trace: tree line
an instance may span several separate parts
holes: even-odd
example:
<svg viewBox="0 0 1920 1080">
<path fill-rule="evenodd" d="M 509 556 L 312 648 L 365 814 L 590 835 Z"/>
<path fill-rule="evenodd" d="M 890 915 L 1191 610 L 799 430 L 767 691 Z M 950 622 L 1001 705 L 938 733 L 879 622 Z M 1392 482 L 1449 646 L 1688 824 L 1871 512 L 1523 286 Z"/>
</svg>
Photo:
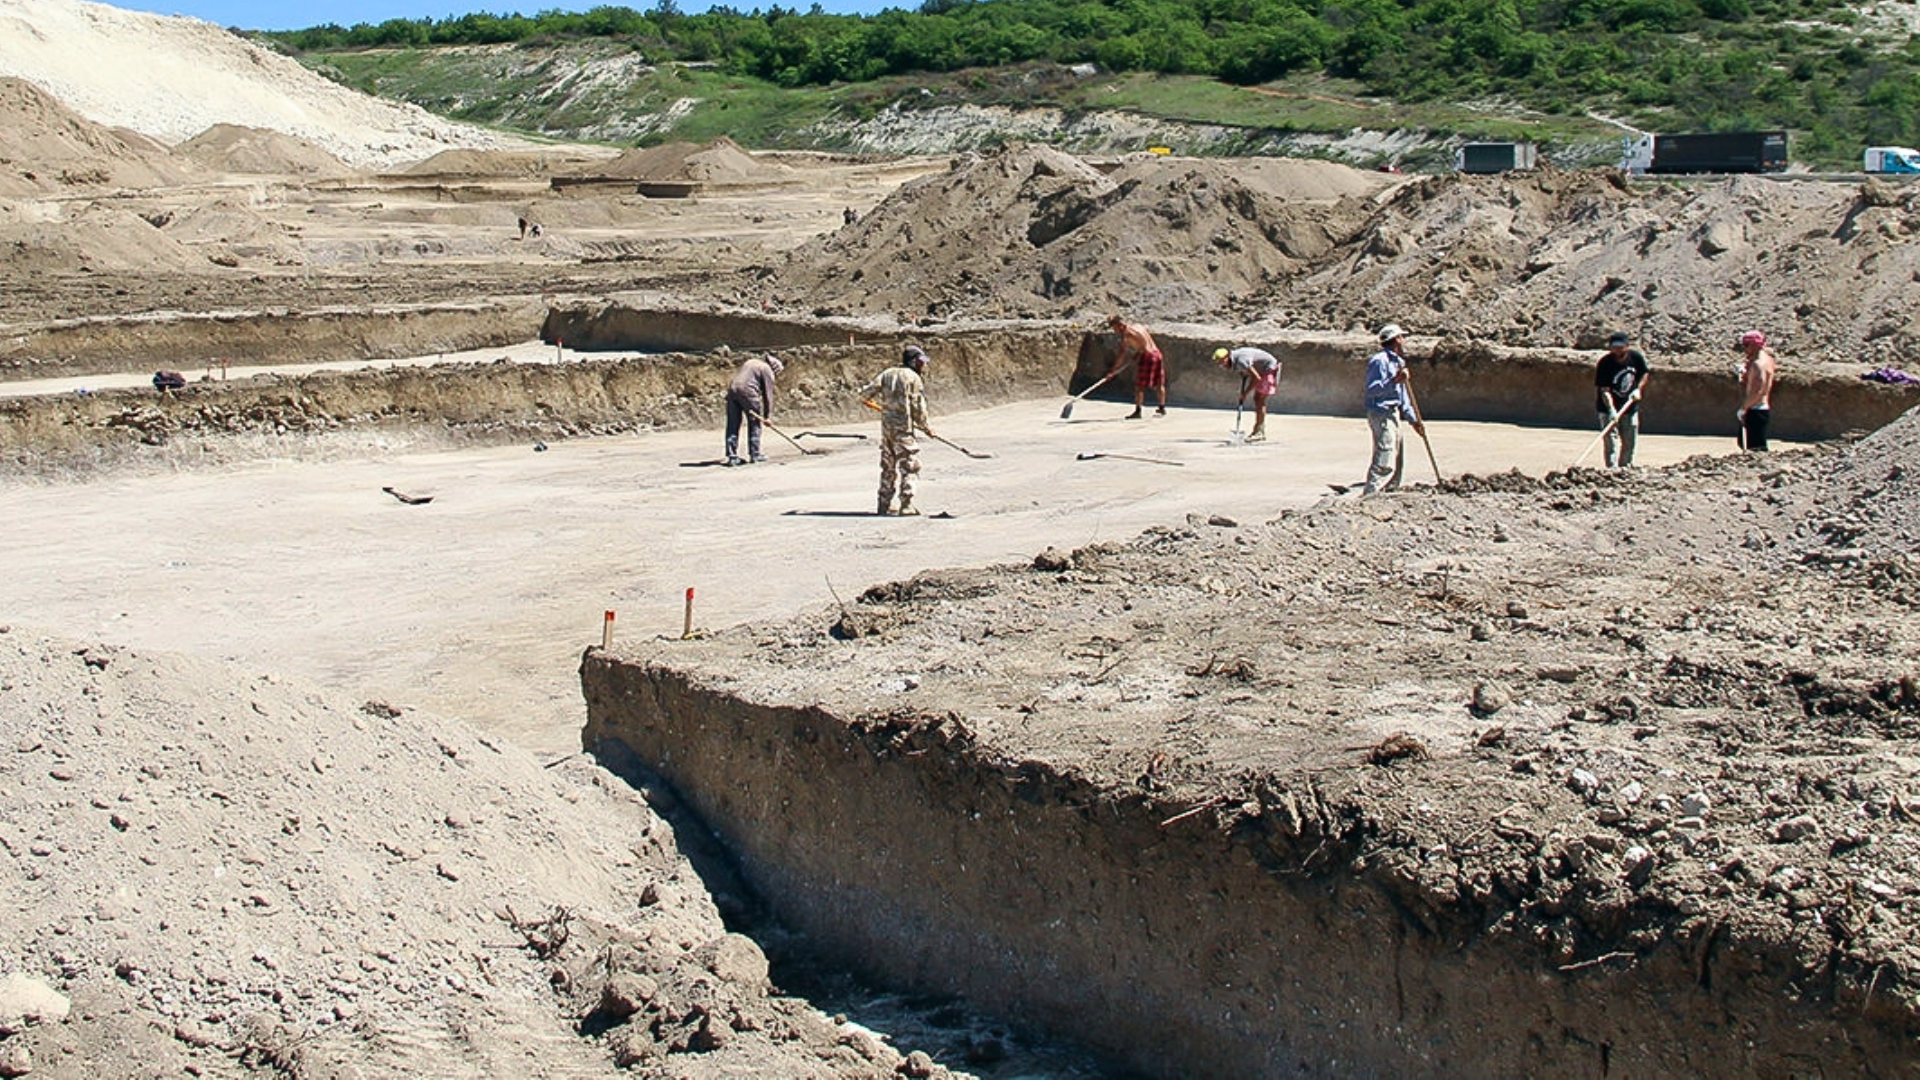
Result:
<svg viewBox="0 0 1920 1080">
<path fill-rule="evenodd" d="M 1200 75 L 1252 86 L 1302 72 L 1352 79 L 1369 93 L 1402 101 L 1508 101 L 1552 114 L 1610 113 L 1662 131 L 1792 128 L 1806 152 L 1842 157 L 1864 143 L 1920 144 L 1920 38 L 1871 26 L 1853 6 L 1829 0 L 924 0 L 919 7 L 859 16 L 782 8 L 684 13 L 670 0 L 643 11 L 608 5 L 577 13 L 489 14 L 312 28 L 266 35 L 295 52 L 497 44 L 541 44 L 584 38 L 619 39 L 660 60 L 704 62 L 788 87 L 864 82 L 887 77 L 1039 62 L 1095 64 L 1109 71 Z"/>
</svg>

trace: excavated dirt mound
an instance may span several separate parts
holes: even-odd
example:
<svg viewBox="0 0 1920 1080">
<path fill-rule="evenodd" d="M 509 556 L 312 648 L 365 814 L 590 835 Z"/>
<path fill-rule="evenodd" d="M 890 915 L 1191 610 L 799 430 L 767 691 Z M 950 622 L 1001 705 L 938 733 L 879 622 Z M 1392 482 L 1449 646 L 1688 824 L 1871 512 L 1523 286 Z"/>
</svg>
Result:
<svg viewBox="0 0 1920 1080">
<path fill-rule="evenodd" d="M 1801 546 L 1808 560 L 1839 565 L 1865 574 L 1886 589 L 1920 598 L 1913 575 L 1920 569 L 1913 561 L 1920 548 L 1920 469 L 1916 468 L 1915 446 L 1920 444 L 1920 412 L 1912 411 L 1844 451 L 1836 467 L 1804 483 L 1804 495 L 1816 508 L 1809 515 L 1811 531 L 1802 530 Z"/>
<path fill-rule="evenodd" d="M 161 271 L 182 272 L 209 267 L 208 259 L 167 234 L 154 223 L 127 210 L 105 203 L 30 203 L 9 214 L 0 207 L 0 274 L 23 278 L 103 272 L 136 275 Z"/>
<path fill-rule="evenodd" d="M 1134 158 L 1109 178 L 1051 149 L 1022 146 L 959 161 L 947 175 L 905 186 L 862 219 L 794 252 L 764 283 L 763 299 L 797 309 L 926 317 L 1095 316 L 1117 309 L 1147 320 L 1270 321 L 1315 329 L 1369 328 L 1392 318 L 1419 335 L 1488 339 L 1514 345 L 1597 347 L 1611 328 L 1628 328 L 1652 354 L 1723 352 L 1741 329 L 1763 328 L 1790 359 L 1898 364 L 1920 344 L 1905 315 L 1920 298 L 1920 246 L 1907 241 L 1920 227 L 1920 193 L 1871 181 L 1863 185 L 1750 178 L 1679 183 L 1632 179 L 1612 170 L 1489 177 L 1435 176 L 1398 182 L 1334 164 Z"/>
<path fill-rule="evenodd" d="M 214 171 L 239 174 L 304 177 L 314 179 L 343 176 L 353 171 L 347 164 L 326 150 L 308 141 L 271 130 L 231 124 L 217 124 L 176 147 L 175 153 Z"/>
<path fill-rule="evenodd" d="M 761 162 L 729 139 L 723 137 L 705 145 L 677 142 L 627 152 L 609 162 L 593 165 L 581 170 L 580 175 L 643 181 L 690 181 L 715 185 L 752 183 L 784 178 L 788 172 L 782 167 Z"/>
<path fill-rule="evenodd" d="M 1126 543 L 1038 553 L 1030 565 L 926 573 L 787 623 L 746 627 L 674 652 L 662 667 L 589 665 L 590 739 L 620 739 L 657 753 L 767 880 L 791 885 L 784 910 L 868 962 L 1057 1021 L 1157 1074 L 1383 1073 L 1779 1074 L 1817 1056 L 1829 1070 L 1865 1075 L 1905 1069 L 1920 1031 L 1920 803 L 1910 746 L 1920 731 L 1920 640 L 1908 599 L 1782 557 L 1819 514 L 1808 485 L 1837 476 L 1920 467 L 1911 439 L 1836 464 L 1831 454 L 1701 459 L 1662 475 L 1619 477 L 1590 472 L 1323 504 L 1261 527 L 1202 514 Z M 869 823 L 902 840 L 846 845 L 809 831 L 798 791 L 753 789 L 775 814 L 737 797 L 761 746 L 826 793 L 811 808 L 840 830 Z M 948 864 L 969 866 L 993 885 L 920 887 Z M 896 918 L 863 922 L 833 915 L 856 896 Z"/>
<path fill-rule="evenodd" d="M 1117 309 L 1171 319 L 1243 315 L 1251 299 L 1308 268 L 1366 220 L 1368 195 L 1384 182 L 1343 166 L 1304 162 L 1232 163 L 1142 156 L 1108 177 L 1075 157 L 1043 147 L 1021 146 L 993 154 L 961 157 L 947 174 L 908 184 L 859 221 L 794 253 L 772 288 L 775 301 L 827 313 L 897 313 L 909 317 L 1094 317 Z"/>
<path fill-rule="evenodd" d="M 12 883 L 0 906 L 0 1070 L 9 1076 L 235 1075 L 259 1070 L 315 1078 L 391 1075 L 462 1077 L 607 1075 L 618 1064 L 646 1076 L 891 1076 L 902 1057 L 870 1036 L 846 1034 L 803 1004 L 769 995 L 766 961 L 754 943 L 729 933 L 666 826 L 627 784 L 577 758 L 547 766 L 461 725 L 372 701 L 356 706 L 294 683 L 176 656 L 47 638 L 0 626 L 0 843 Z"/>
<path fill-rule="evenodd" d="M 402 170 L 402 175 L 476 179 L 499 178 L 535 178 L 580 171 L 592 171 L 598 163 L 615 156 L 613 151 L 595 153 L 584 148 L 532 151 L 454 149 L 443 151 Z"/>
<path fill-rule="evenodd" d="M 146 188 L 179 183 L 191 176 L 190 170 L 147 145 L 135 145 L 69 109 L 36 85 L 18 78 L 0 76 L 0 197 L 21 197 L 79 189 L 110 187 Z"/>
</svg>

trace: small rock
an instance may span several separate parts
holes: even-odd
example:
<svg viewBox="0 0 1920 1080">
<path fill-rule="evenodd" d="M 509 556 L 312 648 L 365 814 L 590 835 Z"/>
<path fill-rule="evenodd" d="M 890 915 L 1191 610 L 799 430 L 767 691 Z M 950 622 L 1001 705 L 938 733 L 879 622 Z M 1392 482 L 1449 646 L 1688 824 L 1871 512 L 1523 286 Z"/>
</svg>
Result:
<svg viewBox="0 0 1920 1080">
<path fill-rule="evenodd" d="M 1206 522 L 1209 526 L 1224 528 L 1238 528 L 1238 521 L 1224 515 L 1214 514 L 1207 518 Z"/>
<path fill-rule="evenodd" d="M 620 972 L 612 976 L 604 986 L 598 1011 L 614 1021 L 623 1021 L 644 1009 L 659 993 L 659 986 L 656 980 L 647 975 L 635 972 Z"/>
<path fill-rule="evenodd" d="M 1623 857 L 1622 864 L 1627 882 L 1632 888 L 1640 888 L 1646 884 L 1656 867 L 1656 862 L 1652 852 L 1644 846 L 1636 845 L 1629 848 Z"/>
<path fill-rule="evenodd" d="M 1644 795 L 1644 787 L 1637 781 L 1630 781 L 1620 789 L 1617 795 L 1619 800 L 1626 805 L 1634 805 L 1640 802 Z"/>
<path fill-rule="evenodd" d="M 1687 795 L 1681 800 L 1680 811 L 1683 816 L 1699 818 L 1706 818 L 1711 808 L 1711 802 L 1708 796 L 1702 792 L 1695 792 Z"/>
<path fill-rule="evenodd" d="M 1584 768 L 1575 768 L 1571 773 L 1568 780 L 1568 787 L 1577 793 L 1584 795 L 1590 795 L 1597 791 L 1600 785 L 1600 781 L 1597 775 Z"/>
<path fill-rule="evenodd" d="M 10 1041 L 4 1045 L 0 1045 L 0 1078 L 15 1078 L 29 1075 L 33 1070 L 33 1062 L 27 1046 L 20 1042 Z"/>
<path fill-rule="evenodd" d="M 1512 702 L 1512 697 L 1509 691 L 1498 682 L 1485 681 L 1475 685 L 1472 694 L 1471 711 L 1478 717 L 1489 717 L 1499 712 Z"/>
<path fill-rule="evenodd" d="M 1492 634 L 1491 626 L 1485 622 L 1477 621 L 1472 624 L 1469 633 L 1470 639 L 1477 642 L 1485 642 L 1491 640 Z"/>
<path fill-rule="evenodd" d="M 923 1051 L 916 1050 L 910 1053 L 898 1069 L 901 1074 L 914 1080 L 927 1080 L 935 1075 L 935 1066 L 930 1056 Z"/>
<path fill-rule="evenodd" d="M 1072 563 L 1071 556 L 1051 546 L 1035 556 L 1032 564 L 1033 569 L 1044 572 L 1060 573 L 1071 569 Z"/>
<path fill-rule="evenodd" d="M 1496 543 L 1506 543 L 1511 541 L 1511 535 L 1509 531 L 1503 523 L 1495 523 L 1493 530 L 1493 538 Z"/>
<path fill-rule="evenodd" d="M 1792 843 L 1817 837 L 1821 831 L 1819 824 L 1812 816 L 1803 814 L 1780 822 L 1774 828 L 1773 837 L 1776 842 L 1785 843 Z"/>
<path fill-rule="evenodd" d="M 714 974 L 731 983 L 763 993 L 770 985 L 769 962 L 759 946 L 749 938 L 735 933 L 729 933 L 701 947 L 695 954 L 695 959 Z"/>
<path fill-rule="evenodd" d="M 1516 601 L 1510 601 L 1506 607 L 1508 617 L 1517 620 L 1523 620 L 1529 618 L 1529 610 L 1523 603 Z"/>
<path fill-rule="evenodd" d="M 69 999 L 44 982 L 19 972 L 0 977 L 0 1016 L 13 1016 L 50 1023 L 66 1020 L 71 1008 Z"/>
</svg>

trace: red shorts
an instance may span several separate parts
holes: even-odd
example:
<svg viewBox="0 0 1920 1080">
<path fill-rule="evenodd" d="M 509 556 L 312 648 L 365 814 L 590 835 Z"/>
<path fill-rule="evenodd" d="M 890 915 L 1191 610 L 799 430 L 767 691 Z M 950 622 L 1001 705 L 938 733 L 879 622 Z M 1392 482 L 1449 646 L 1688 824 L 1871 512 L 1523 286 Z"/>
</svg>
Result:
<svg viewBox="0 0 1920 1080">
<path fill-rule="evenodd" d="M 1136 388 L 1154 388 L 1165 387 L 1166 377 L 1163 354 L 1158 348 L 1142 353 L 1136 364 L 1135 383 Z"/>
</svg>

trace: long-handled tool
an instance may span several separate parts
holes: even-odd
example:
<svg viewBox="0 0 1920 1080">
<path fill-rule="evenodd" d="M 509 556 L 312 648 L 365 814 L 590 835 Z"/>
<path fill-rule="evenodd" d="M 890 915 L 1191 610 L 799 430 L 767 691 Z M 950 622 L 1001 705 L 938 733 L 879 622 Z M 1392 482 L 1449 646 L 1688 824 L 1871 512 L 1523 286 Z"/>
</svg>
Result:
<svg viewBox="0 0 1920 1080">
<path fill-rule="evenodd" d="M 1107 458 L 1128 460 L 1179 467 L 1184 467 L 1185 463 L 1176 461 L 1123 453 L 1099 452 L 1081 452 L 1076 455 L 1076 460 L 1093 460 Z"/>
<path fill-rule="evenodd" d="M 1407 392 L 1409 404 L 1419 425 L 1418 431 L 1425 447 L 1428 458 L 1436 479 L 1436 483 L 1443 482 L 1443 478 L 1438 467 L 1430 441 L 1425 430 L 1424 418 L 1415 398 L 1411 380 L 1404 384 Z"/>
<path fill-rule="evenodd" d="M 748 409 L 747 414 L 791 444 L 804 455 L 822 454 L 827 451 L 811 449 L 802 445 L 793 437 L 788 435 L 754 410 Z"/>
<path fill-rule="evenodd" d="M 1239 398 L 1236 405 L 1236 412 L 1234 426 L 1229 438 L 1230 445 L 1240 445 L 1246 440 L 1242 432 L 1242 423 L 1246 397 L 1250 389 L 1249 380 L 1244 374 L 1241 381 L 1241 389 Z"/>
<path fill-rule="evenodd" d="M 1082 399 L 1086 397 L 1122 373 L 1128 367 L 1132 365 L 1131 359 L 1127 364 L 1109 373 L 1080 393 L 1076 395 L 1065 404 L 1060 414 L 1060 419 L 1065 420 L 1070 419 L 1074 406 Z"/>
<path fill-rule="evenodd" d="M 993 453 L 974 451 L 943 437 L 922 429 L 923 434 L 962 453 L 969 458 L 982 459 L 989 459 L 993 457 Z"/>
<path fill-rule="evenodd" d="M 869 437 L 863 433 L 818 432 L 807 431 L 796 434 L 796 438 L 803 438 L 812 437 L 819 438 L 865 440 Z"/>
<path fill-rule="evenodd" d="M 1579 467 L 1582 463 L 1616 427 L 1640 397 L 1640 390 L 1636 389 L 1618 409 L 1611 409 L 1611 415 L 1607 423 L 1596 437 L 1575 460 L 1572 467 Z"/>
</svg>

